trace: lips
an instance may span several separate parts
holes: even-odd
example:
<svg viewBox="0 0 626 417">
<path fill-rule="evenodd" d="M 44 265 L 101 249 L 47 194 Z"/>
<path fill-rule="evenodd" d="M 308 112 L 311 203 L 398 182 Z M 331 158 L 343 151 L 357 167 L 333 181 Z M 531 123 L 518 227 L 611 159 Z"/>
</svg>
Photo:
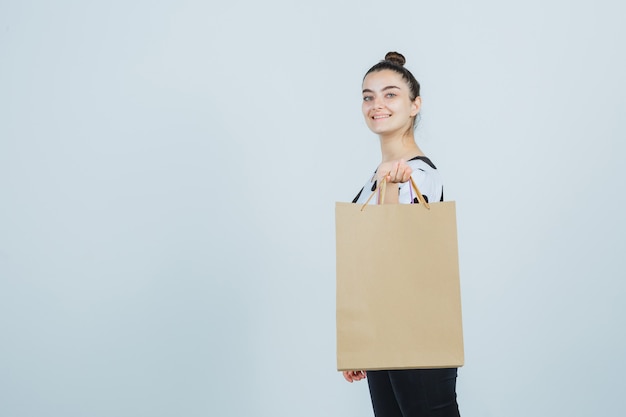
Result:
<svg viewBox="0 0 626 417">
<path fill-rule="evenodd" d="M 371 118 L 375 120 L 390 118 L 389 117 L 392 115 L 387 114 L 383 114 L 385 115 L 375 115 Z"/>
</svg>

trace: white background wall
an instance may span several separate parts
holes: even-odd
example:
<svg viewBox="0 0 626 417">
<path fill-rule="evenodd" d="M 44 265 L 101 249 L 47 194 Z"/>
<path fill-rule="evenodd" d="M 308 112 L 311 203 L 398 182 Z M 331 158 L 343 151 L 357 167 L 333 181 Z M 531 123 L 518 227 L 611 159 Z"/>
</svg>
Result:
<svg viewBox="0 0 626 417">
<path fill-rule="evenodd" d="M 351 200 L 378 162 L 378 142 L 361 121 L 360 86 L 363 73 L 389 50 L 400 50 L 423 87 L 424 108 L 417 141 L 443 172 L 447 197 L 457 201 L 467 362 L 458 379 L 459 402 L 463 416 L 498 417 L 620 415 L 626 351 L 624 175 L 626 92 L 624 48 L 626 7 L 621 1 L 406 1 L 388 2 L 196 1 L 0 1 L 0 415 L 8 417 L 55 416 L 371 416 L 366 383 L 348 385 L 335 370 L 334 285 L 334 202 Z"/>
</svg>

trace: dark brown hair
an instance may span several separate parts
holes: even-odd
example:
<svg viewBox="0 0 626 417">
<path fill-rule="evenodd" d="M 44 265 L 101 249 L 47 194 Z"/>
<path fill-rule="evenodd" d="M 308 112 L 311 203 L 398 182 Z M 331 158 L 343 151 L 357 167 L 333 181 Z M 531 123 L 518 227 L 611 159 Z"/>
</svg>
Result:
<svg viewBox="0 0 626 417">
<path fill-rule="evenodd" d="M 370 73 L 385 70 L 391 70 L 401 75 L 404 80 L 406 81 L 409 88 L 411 102 L 420 95 L 420 85 L 411 72 L 403 66 L 407 62 L 404 56 L 397 52 L 388 52 L 385 56 L 384 60 L 381 61 L 370 68 L 365 75 L 364 78 Z"/>
</svg>

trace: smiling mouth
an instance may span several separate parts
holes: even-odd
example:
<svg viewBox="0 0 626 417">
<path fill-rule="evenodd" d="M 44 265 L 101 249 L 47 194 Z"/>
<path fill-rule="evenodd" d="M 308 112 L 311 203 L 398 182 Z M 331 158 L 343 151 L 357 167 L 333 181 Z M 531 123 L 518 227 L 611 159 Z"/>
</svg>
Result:
<svg viewBox="0 0 626 417">
<path fill-rule="evenodd" d="M 375 120 L 376 120 L 388 118 L 391 116 L 389 115 L 376 115 L 371 118 Z"/>
</svg>

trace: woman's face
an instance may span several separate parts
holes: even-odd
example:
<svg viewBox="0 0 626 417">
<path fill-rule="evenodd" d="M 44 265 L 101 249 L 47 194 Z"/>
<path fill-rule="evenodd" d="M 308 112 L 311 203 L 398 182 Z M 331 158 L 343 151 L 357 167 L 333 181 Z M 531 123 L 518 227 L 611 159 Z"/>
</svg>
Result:
<svg viewBox="0 0 626 417">
<path fill-rule="evenodd" d="M 408 130 L 412 129 L 413 118 L 419 113 L 422 98 L 418 97 L 412 102 L 408 85 L 401 75 L 391 70 L 381 70 L 367 75 L 363 82 L 363 97 L 362 110 L 367 126 L 375 133 L 380 135 L 398 133 L 404 134 Z"/>
</svg>

